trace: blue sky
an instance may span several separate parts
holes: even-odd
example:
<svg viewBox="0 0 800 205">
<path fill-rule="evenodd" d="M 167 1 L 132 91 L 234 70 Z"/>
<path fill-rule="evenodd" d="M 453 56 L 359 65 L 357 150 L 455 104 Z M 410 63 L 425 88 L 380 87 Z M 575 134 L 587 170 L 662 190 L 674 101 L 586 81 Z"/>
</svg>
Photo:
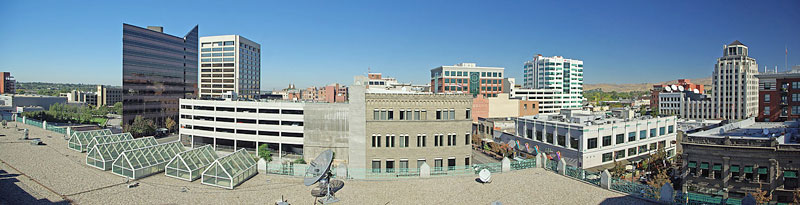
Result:
<svg viewBox="0 0 800 205">
<path fill-rule="evenodd" d="M 566 2 L 544 1 L 281 1 L 272 2 L 185 1 L 36 1 L 0 1 L 0 70 L 11 72 L 19 82 L 39 81 L 121 85 L 121 42 L 122 22 L 140 26 L 156 25 L 164 26 L 167 33 L 181 37 L 195 25 L 199 25 L 200 36 L 238 34 L 262 44 L 262 89 L 282 88 L 293 82 L 299 87 L 318 86 L 336 82 L 350 84 L 353 76 L 366 74 L 367 68 L 395 77 L 404 82 L 427 83 L 430 68 L 472 61 L 480 66 L 506 67 L 506 76 L 522 79 L 522 63 L 538 53 L 548 56 L 557 55 L 585 61 L 585 83 L 625 83 L 658 82 L 684 78 L 710 77 L 715 61 L 722 54 L 722 45 L 738 40 L 749 46 L 751 56 L 757 59 L 760 69 L 784 65 L 784 47 L 789 47 L 789 64 L 800 64 L 800 1 L 572 1 Z"/>
</svg>

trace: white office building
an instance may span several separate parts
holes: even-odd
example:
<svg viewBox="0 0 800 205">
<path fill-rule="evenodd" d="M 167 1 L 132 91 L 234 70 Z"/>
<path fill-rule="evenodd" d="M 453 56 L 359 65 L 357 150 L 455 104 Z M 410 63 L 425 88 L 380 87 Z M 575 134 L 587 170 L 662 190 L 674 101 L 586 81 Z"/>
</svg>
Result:
<svg viewBox="0 0 800 205">
<path fill-rule="evenodd" d="M 269 144 L 270 149 L 286 153 L 302 153 L 304 137 L 304 110 L 305 104 L 300 102 L 264 101 L 207 100 L 180 99 L 180 140 L 185 145 L 195 147 L 212 144 L 216 150 L 231 151 L 243 148 L 253 151 L 262 144 Z"/>
<path fill-rule="evenodd" d="M 730 44 L 723 46 L 723 56 L 717 59 L 712 77 L 712 91 L 711 98 L 713 109 L 713 115 L 709 118 L 738 119 L 744 119 L 755 116 L 758 112 L 758 78 L 754 77 L 758 74 L 758 66 L 755 59 L 748 56 L 748 47 L 737 40 Z"/>
<path fill-rule="evenodd" d="M 538 146 L 539 151 L 548 154 L 559 152 L 567 164 L 585 169 L 601 166 L 612 166 L 615 160 L 622 160 L 635 161 L 645 157 L 662 147 L 669 157 L 675 155 L 676 139 L 676 116 L 653 118 L 649 116 L 636 117 L 633 110 L 615 110 L 614 115 L 578 110 L 562 110 L 558 115 L 541 115 L 516 118 L 517 135 L 512 138 L 500 140 L 504 142 L 511 140 L 519 141 L 518 150 L 535 154 L 534 146 Z"/>
<path fill-rule="evenodd" d="M 260 95 L 260 44 L 256 43 L 238 35 L 223 35 L 219 36 L 209 36 L 200 38 L 201 47 L 200 52 L 200 98 L 222 98 L 222 94 L 231 91 L 237 93 L 240 98 L 257 99 Z"/>
<path fill-rule="evenodd" d="M 554 113 L 561 109 L 578 109 L 582 108 L 583 98 L 583 61 L 564 58 L 560 56 L 547 57 L 540 55 L 536 55 L 532 60 L 524 63 L 523 80 L 523 89 L 512 91 L 512 97 L 518 96 L 525 100 L 543 100 L 548 101 L 540 103 L 540 112 L 545 113 Z"/>
</svg>

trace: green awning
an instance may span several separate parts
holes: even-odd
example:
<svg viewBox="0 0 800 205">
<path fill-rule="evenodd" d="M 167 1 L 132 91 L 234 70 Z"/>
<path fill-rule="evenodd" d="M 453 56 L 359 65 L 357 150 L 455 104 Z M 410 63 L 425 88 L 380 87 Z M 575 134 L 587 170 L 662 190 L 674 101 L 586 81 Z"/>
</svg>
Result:
<svg viewBox="0 0 800 205">
<path fill-rule="evenodd" d="M 758 170 L 758 174 L 767 174 L 767 168 L 759 168 Z"/>
<path fill-rule="evenodd" d="M 722 166 L 717 164 L 713 165 L 713 166 L 712 170 L 716 171 L 720 171 L 722 170 Z"/>
<path fill-rule="evenodd" d="M 696 162 L 689 162 L 688 167 L 691 168 L 696 168 Z"/>
<path fill-rule="evenodd" d="M 745 166 L 743 172 L 746 173 L 753 173 L 753 167 L 751 166 Z"/>
<path fill-rule="evenodd" d="M 700 168 L 701 169 L 708 169 L 709 165 L 708 163 L 701 163 Z"/>
<path fill-rule="evenodd" d="M 737 165 L 733 165 L 730 167 L 730 171 L 733 172 L 739 172 L 739 166 Z"/>
<path fill-rule="evenodd" d="M 784 178 L 797 178 L 797 171 L 784 171 Z"/>
</svg>

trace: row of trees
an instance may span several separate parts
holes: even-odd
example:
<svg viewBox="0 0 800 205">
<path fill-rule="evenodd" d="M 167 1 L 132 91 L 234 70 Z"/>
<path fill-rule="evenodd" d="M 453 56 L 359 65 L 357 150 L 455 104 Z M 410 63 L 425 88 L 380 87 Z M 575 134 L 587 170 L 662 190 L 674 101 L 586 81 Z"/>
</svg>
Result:
<svg viewBox="0 0 800 205">
<path fill-rule="evenodd" d="M 590 90 L 583 93 L 584 97 L 589 101 L 595 102 L 600 101 L 612 101 L 624 99 L 634 99 L 649 93 L 646 91 L 641 91 L 619 92 L 613 91 L 609 92 L 605 92 L 601 90 Z"/>
<path fill-rule="evenodd" d="M 131 133 L 134 136 L 144 136 L 153 135 L 159 126 L 151 119 L 146 119 L 139 115 L 138 114 L 130 125 L 123 126 L 123 131 Z M 173 131 L 176 127 L 177 123 L 176 121 L 169 117 L 164 120 L 164 127 L 168 129 L 169 131 Z"/>
<path fill-rule="evenodd" d="M 48 110 L 28 112 L 23 112 L 21 115 L 26 117 L 50 122 L 73 123 L 91 123 L 92 118 L 101 117 L 105 117 L 106 114 L 110 112 L 111 108 L 103 107 L 95 109 L 89 106 L 84 106 L 72 105 L 56 103 L 50 106 Z"/>
</svg>

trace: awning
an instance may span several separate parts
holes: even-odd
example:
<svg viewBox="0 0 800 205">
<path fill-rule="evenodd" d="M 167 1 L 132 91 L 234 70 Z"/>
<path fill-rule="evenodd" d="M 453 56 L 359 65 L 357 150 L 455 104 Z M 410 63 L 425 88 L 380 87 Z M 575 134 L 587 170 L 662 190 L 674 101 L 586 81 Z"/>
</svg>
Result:
<svg viewBox="0 0 800 205">
<path fill-rule="evenodd" d="M 733 172 L 739 172 L 739 166 L 737 165 L 731 165 L 730 167 L 730 171 Z"/>
<path fill-rule="evenodd" d="M 751 166 L 745 166 L 743 172 L 746 173 L 753 173 L 753 167 Z"/>
<path fill-rule="evenodd" d="M 715 166 L 714 164 L 712 170 L 717 171 L 721 171 L 722 169 L 722 165 L 715 164 Z"/>
<path fill-rule="evenodd" d="M 708 163 L 701 163 L 700 168 L 701 169 L 708 169 L 709 165 Z"/>
<path fill-rule="evenodd" d="M 784 171 L 784 178 L 797 178 L 797 171 Z"/>
<path fill-rule="evenodd" d="M 758 170 L 758 174 L 767 174 L 767 168 L 759 168 Z"/>
<path fill-rule="evenodd" d="M 696 168 L 696 162 L 689 162 L 688 167 L 691 168 Z"/>
</svg>

